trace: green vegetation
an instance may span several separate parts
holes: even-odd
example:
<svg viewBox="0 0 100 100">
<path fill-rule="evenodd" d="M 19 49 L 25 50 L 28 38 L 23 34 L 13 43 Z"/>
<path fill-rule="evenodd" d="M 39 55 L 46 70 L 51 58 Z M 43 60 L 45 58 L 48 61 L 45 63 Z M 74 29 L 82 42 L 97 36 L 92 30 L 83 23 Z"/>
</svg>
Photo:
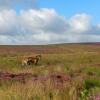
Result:
<svg viewBox="0 0 100 100">
<path fill-rule="evenodd" d="M 37 82 L 31 81 L 33 80 L 29 78 L 26 83 L 22 83 L 18 81 L 0 80 L 0 100 L 90 100 L 90 98 L 95 96 L 96 94 L 100 93 L 100 46 L 91 44 L 86 45 L 78 44 L 62 44 L 64 45 L 60 45 L 40 46 L 0 46 L 0 72 L 20 73 L 32 73 L 33 75 L 42 76 L 46 76 L 53 73 L 63 73 L 71 78 L 71 81 L 66 82 L 61 86 L 57 87 L 55 86 L 53 81 L 49 79 L 44 82 L 39 81 Z M 41 54 L 43 58 L 39 61 L 38 65 L 30 65 L 22 66 L 21 64 L 21 60 L 23 56 L 33 55 L 36 54 Z"/>
</svg>

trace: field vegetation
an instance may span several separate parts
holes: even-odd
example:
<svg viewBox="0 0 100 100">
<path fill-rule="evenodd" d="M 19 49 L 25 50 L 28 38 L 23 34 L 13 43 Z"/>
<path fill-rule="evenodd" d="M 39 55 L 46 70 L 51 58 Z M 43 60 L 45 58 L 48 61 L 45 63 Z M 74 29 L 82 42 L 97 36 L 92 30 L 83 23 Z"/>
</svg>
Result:
<svg viewBox="0 0 100 100">
<path fill-rule="evenodd" d="M 0 100 L 100 100 L 100 44 L 60 44 L 58 45 L 52 45 L 24 46 L 0 46 Z M 41 53 L 42 57 L 42 58 L 37 65 L 31 64 L 33 65 L 28 65 L 22 66 L 21 61 L 23 56 L 32 56 L 37 55 Z"/>
</svg>

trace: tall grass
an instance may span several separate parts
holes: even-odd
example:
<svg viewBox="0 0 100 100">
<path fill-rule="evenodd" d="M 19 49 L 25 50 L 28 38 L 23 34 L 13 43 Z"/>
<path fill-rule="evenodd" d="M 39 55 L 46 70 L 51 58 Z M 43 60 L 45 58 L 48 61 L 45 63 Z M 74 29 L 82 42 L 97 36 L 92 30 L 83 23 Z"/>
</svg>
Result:
<svg viewBox="0 0 100 100">
<path fill-rule="evenodd" d="M 34 82 L 31 80 L 30 80 L 23 84 L 23 83 L 15 81 L 0 81 L 0 100 L 89 100 L 91 95 L 91 97 L 94 97 L 100 90 L 100 65 L 100 57 L 98 53 L 100 53 L 100 47 L 96 47 L 79 45 L 70 45 L 64 46 L 66 45 L 59 46 L 55 45 L 57 46 L 50 46 L 52 47 L 47 46 L 47 47 L 52 48 L 56 47 L 57 48 L 62 48 L 64 51 L 59 54 L 54 53 L 52 54 L 42 54 L 42 58 L 38 65 L 32 65 L 22 66 L 21 63 L 21 57 L 25 55 L 29 55 L 33 54 L 26 51 L 27 52 L 21 53 L 23 52 L 8 53 L 0 54 L 0 71 L 15 73 L 28 72 L 33 73 L 31 74 L 41 76 L 46 76 L 53 73 L 63 73 L 71 77 L 71 82 L 64 83 L 62 87 L 56 87 L 53 82 L 54 81 L 48 80 L 44 82 L 38 81 L 39 82 Z M 33 48 L 37 48 L 39 46 L 37 46 Z M 42 48 L 46 48 L 45 46 Z"/>
</svg>

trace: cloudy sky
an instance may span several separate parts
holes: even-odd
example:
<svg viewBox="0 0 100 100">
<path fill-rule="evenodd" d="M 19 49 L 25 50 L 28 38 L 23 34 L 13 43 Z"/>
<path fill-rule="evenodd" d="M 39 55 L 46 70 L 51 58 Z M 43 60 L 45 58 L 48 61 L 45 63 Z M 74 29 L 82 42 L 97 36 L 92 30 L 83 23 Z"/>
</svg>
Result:
<svg viewBox="0 0 100 100">
<path fill-rule="evenodd" d="M 12 45 L 19 44 L 17 45 L 28 44 L 42 44 L 61 43 L 68 43 L 87 42 L 100 42 L 100 0 L 93 0 L 89 1 L 85 0 L 0 0 L 0 44 L 3 45 L 3 44 L 8 45 Z"/>
</svg>

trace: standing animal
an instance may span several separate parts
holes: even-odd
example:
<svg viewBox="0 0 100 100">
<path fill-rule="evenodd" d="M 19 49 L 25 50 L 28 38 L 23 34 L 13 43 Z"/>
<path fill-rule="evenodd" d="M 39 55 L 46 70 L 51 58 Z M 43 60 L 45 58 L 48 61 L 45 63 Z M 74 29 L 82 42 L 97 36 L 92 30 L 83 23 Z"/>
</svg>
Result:
<svg viewBox="0 0 100 100">
<path fill-rule="evenodd" d="M 41 59 L 41 55 L 38 55 L 34 57 L 28 57 L 28 62 L 27 62 L 30 66 L 30 64 L 34 64 L 37 65 L 39 60 Z"/>
<path fill-rule="evenodd" d="M 25 57 L 22 61 L 22 65 L 28 65 L 33 64 L 37 65 L 39 60 L 40 60 L 42 56 L 40 55 L 38 55 L 34 57 Z"/>
<path fill-rule="evenodd" d="M 36 58 L 36 62 L 35 63 L 37 66 L 38 61 L 41 60 L 42 55 L 41 57 L 41 55 L 37 55 Z"/>
</svg>

